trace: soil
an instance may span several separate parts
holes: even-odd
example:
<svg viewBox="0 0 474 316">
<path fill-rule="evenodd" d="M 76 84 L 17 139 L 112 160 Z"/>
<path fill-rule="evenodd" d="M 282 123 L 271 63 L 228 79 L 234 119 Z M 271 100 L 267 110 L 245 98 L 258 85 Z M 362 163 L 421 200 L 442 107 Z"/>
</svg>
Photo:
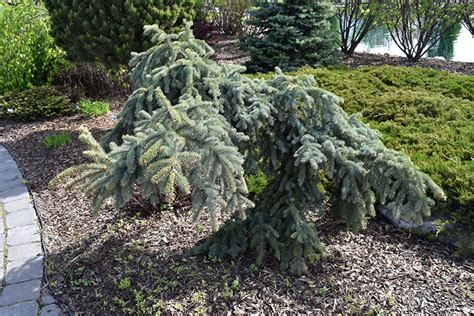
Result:
<svg viewBox="0 0 474 316">
<path fill-rule="evenodd" d="M 460 259 L 452 255 L 452 249 L 393 228 L 379 219 L 372 221 L 367 230 L 360 233 L 347 232 L 338 223 L 318 222 L 321 238 L 327 246 L 327 256 L 313 265 L 307 275 L 295 277 L 279 271 L 277 262 L 269 259 L 262 268 L 255 267 L 252 253 L 230 262 L 200 257 L 189 257 L 188 251 L 211 234 L 206 222 L 190 223 L 189 201 L 182 197 L 176 205 L 163 205 L 151 213 L 145 203 L 118 211 L 107 205 L 96 217 L 92 216 L 89 200 L 76 190 L 69 191 L 48 189 L 48 182 L 61 171 L 84 160 L 81 154 L 84 148 L 77 138 L 77 127 L 86 126 L 98 137 L 115 125 L 114 115 L 120 109 L 121 101 L 112 103 L 112 112 L 99 118 L 89 118 L 79 115 L 31 123 L 5 120 L 0 120 L 0 142 L 8 148 L 16 158 L 28 181 L 38 210 L 43 218 L 47 251 L 46 263 L 50 281 L 58 296 L 75 312 L 91 314 L 150 314 L 159 311 L 166 313 L 242 312 L 249 313 L 427 313 L 474 314 L 474 260 Z M 42 144 L 45 136 L 66 131 L 73 135 L 73 141 L 61 148 L 48 149 Z"/>
</svg>

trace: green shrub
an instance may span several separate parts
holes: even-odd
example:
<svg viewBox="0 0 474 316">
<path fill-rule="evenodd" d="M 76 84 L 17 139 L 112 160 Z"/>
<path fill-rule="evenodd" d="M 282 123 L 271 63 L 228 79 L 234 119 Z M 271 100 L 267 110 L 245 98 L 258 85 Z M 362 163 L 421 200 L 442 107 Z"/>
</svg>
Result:
<svg viewBox="0 0 474 316">
<path fill-rule="evenodd" d="M 84 100 L 80 102 L 80 108 L 83 113 L 90 117 L 96 117 L 104 115 L 108 113 L 109 111 L 109 103 L 107 102 L 95 101 L 88 100 Z"/>
<path fill-rule="evenodd" d="M 259 32 L 244 37 L 241 46 L 250 54 L 251 58 L 247 65 L 249 72 L 264 72 L 273 71 L 277 66 L 284 70 L 293 70 L 303 65 L 316 66 L 323 66 L 337 63 L 337 41 L 336 34 L 332 31 L 330 21 L 334 14 L 333 6 L 328 3 L 313 1 L 292 0 L 285 3 L 259 3 L 258 9 L 251 11 L 247 24 L 260 30 Z"/>
<path fill-rule="evenodd" d="M 50 21 L 46 10 L 29 2 L 25 1 L 14 5 L 7 5 L 0 1 L 0 8 L 2 12 L 0 15 L 0 95 L 4 94 L 10 91 L 21 91 L 29 88 L 32 86 L 38 86 L 52 81 L 61 65 L 64 64 L 64 52 L 57 47 L 49 33 L 50 29 Z"/>
<path fill-rule="evenodd" d="M 406 153 L 420 169 L 428 174 L 444 189 L 448 196 L 447 203 L 438 202 L 436 209 L 439 214 L 449 213 L 458 223 L 462 223 L 474 232 L 474 162 L 473 158 L 474 146 L 474 77 L 454 74 L 424 68 L 394 67 L 386 66 L 361 68 L 357 70 L 334 70 L 303 68 L 295 73 L 315 75 L 321 87 L 339 95 L 345 100 L 343 107 L 349 113 L 361 112 L 366 122 L 382 132 L 384 142 L 389 147 Z"/>
<path fill-rule="evenodd" d="M 69 98 L 57 89 L 53 87 L 34 87 L 29 90 L 21 92 L 12 92 L 0 97 L 0 118 L 13 118 L 25 120 L 36 120 L 42 118 L 51 118 L 63 115 L 68 115 L 74 113 L 75 110 Z"/>
<path fill-rule="evenodd" d="M 172 30 L 180 27 L 185 19 L 191 21 L 194 16 L 194 0 L 83 0 L 79 1 L 73 0 L 45 0 L 45 5 L 50 13 L 53 24 L 52 33 L 58 44 L 68 52 L 68 57 L 75 61 L 86 62 L 102 62 L 112 66 L 120 64 L 127 64 L 132 52 L 138 52 L 148 47 L 149 43 L 142 35 L 144 25 L 153 24 L 159 24 L 163 29 Z"/>
<path fill-rule="evenodd" d="M 50 149 L 61 147 L 71 142 L 72 138 L 70 134 L 66 132 L 64 133 L 60 133 L 53 135 L 48 136 L 43 139 L 43 142 L 46 147 Z"/>
</svg>

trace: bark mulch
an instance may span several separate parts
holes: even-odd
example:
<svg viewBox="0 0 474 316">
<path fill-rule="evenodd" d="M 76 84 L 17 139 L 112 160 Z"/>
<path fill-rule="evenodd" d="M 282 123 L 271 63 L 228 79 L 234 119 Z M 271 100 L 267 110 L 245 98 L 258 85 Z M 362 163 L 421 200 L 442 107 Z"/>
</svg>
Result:
<svg viewBox="0 0 474 316">
<path fill-rule="evenodd" d="M 385 54 L 381 55 L 380 54 L 356 53 L 351 56 L 345 56 L 341 58 L 344 64 L 352 68 L 356 68 L 362 66 L 379 66 L 384 65 L 413 67 L 415 66 L 434 69 L 442 71 L 448 71 L 450 72 L 468 75 L 474 75 L 474 63 L 450 61 L 435 59 L 423 58 L 419 61 L 415 63 L 411 62 L 407 58 Z"/>
<path fill-rule="evenodd" d="M 397 56 L 363 53 L 355 53 L 351 56 L 342 56 L 341 60 L 343 64 L 351 68 L 357 68 L 361 66 L 379 66 L 384 65 L 413 67 L 415 66 L 468 75 L 474 75 L 474 63 L 449 61 L 436 59 L 428 59 L 424 58 L 416 63 L 411 62 L 406 58 Z M 208 42 L 215 51 L 214 59 L 220 64 L 243 64 L 250 59 L 248 55 L 237 47 L 238 40 L 234 38 L 226 36 L 218 36 Z"/>
<path fill-rule="evenodd" d="M 91 215 L 91 207 L 87 199 L 78 191 L 69 192 L 48 189 L 48 182 L 63 169 L 83 161 L 81 152 L 84 148 L 77 140 L 77 128 L 82 125 L 88 127 L 97 137 L 114 125 L 113 114 L 120 107 L 118 101 L 110 114 L 97 118 L 86 118 L 80 115 L 32 123 L 0 120 L 0 142 L 8 148 L 17 159 L 28 180 L 38 209 L 43 219 L 48 256 L 46 260 L 51 284 L 61 299 L 75 311 L 90 314 L 128 313 L 133 314 L 149 314 L 159 311 L 167 313 L 186 312 L 226 312 L 363 313 L 427 313 L 474 314 L 474 262 L 470 259 L 458 259 L 452 255 L 452 249 L 394 229 L 380 220 L 373 221 L 363 233 L 346 232 L 335 223 L 317 223 L 328 249 L 328 255 L 312 267 L 306 276 L 296 277 L 280 272 L 276 262 L 270 260 L 260 269 L 254 266 L 252 255 L 244 256 L 234 261 L 222 261 L 186 255 L 189 249 L 211 234 L 205 221 L 195 224 L 189 222 L 189 201 L 182 199 L 176 205 L 164 205 L 150 213 L 145 204 L 133 205 L 121 211 L 116 211 L 110 206 L 104 208 L 96 218 Z M 74 135 L 72 143 L 57 149 L 47 149 L 42 142 L 44 137 L 60 131 L 69 131 Z"/>
</svg>

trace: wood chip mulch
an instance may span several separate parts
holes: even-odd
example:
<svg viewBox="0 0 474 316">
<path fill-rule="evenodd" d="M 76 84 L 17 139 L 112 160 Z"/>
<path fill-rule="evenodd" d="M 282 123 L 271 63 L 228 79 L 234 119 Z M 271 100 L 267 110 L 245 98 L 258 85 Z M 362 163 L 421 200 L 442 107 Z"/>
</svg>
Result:
<svg viewBox="0 0 474 316">
<path fill-rule="evenodd" d="M 51 284 L 61 299 L 75 311 L 91 314 L 117 313 L 150 314 L 160 310 L 167 313 L 184 312 L 273 312 L 318 313 L 327 312 L 350 313 L 425 313 L 474 314 L 474 261 L 452 257 L 452 250 L 397 230 L 378 220 L 372 222 L 367 231 L 360 233 L 347 232 L 330 223 L 318 223 L 323 240 L 328 247 L 328 256 L 312 266 L 308 275 L 296 277 L 280 272 L 276 262 L 269 261 L 261 270 L 254 266 L 251 254 L 234 261 L 218 261 L 200 257 L 188 257 L 187 253 L 195 244 L 209 236 L 210 232 L 205 222 L 194 224 L 189 223 L 189 201 L 183 199 L 175 206 L 165 206 L 151 214 L 134 207 L 119 212 L 105 206 L 98 217 L 93 218 L 88 200 L 78 191 L 69 192 L 48 189 L 48 182 L 63 169 L 84 161 L 80 152 L 85 148 L 77 140 L 77 127 L 86 126 L 98 137 L 114 125 L 113 114 L 117 112 L 121 103 L 116 101 L 111 114 L 97 118 L 88 118 L 78 115 L 32 123 L 0 120 L 0 142 L 12 152 L 26 176 L 38 209 L 44 221 L 45 239 L 48 251 L 47 263 Z M 66 130 L 73 134 L 73 142 L 61 148 L 47 150 L 42 142 L 45 136 Z"/>
<path fill-rule="evenodd" d="M 352 68 L 356 68 L 362 66 L 379 66 L 384 65 L 399 66 L 432 68 L 433 69 L 467 75 L 474 75 L 474 63 L 450 61 L 435 59 L 423 58 L 416 63 L 410 62 L 407 58 L 395 56 L 391 56 L 387 54 L 382 54 L 356 53 L 351 56 L 345 56 L 341 58 L 344 64 Z"/>
<path fill-rule="evenodd" d="M 407 58 L 396 56 L 391 56 L 387 54 L 354 53 L 352 56 L 342 56 L 341 60 L 343 64 L 351 68 L 357 68 L 363 66 L 374 66 L 389 65 L 393 66 L 422 67 L 468 75 L 474 75 L 474 63 L 450 61 L 435 59 L 428 59 L 424 58 L 416 63 L 410 62 Z M 208 41 L 215 51 L 214 60 L 220 64 L 243 64 L 249 60 L 249 56 L 238 47 L 238 40 L 232 37 L 221 35 Z"/>
</svg>

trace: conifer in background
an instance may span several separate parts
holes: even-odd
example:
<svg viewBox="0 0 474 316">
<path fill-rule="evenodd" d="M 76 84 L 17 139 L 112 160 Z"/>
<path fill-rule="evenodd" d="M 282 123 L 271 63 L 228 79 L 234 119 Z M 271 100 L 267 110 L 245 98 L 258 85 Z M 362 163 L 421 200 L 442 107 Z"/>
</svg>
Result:
<svg viewBox="0 0 474 316">
<path fill-rule="evenodd" d="M 364 228 L 369 218 L 375 215 L 375 206 L 382 203 L 398 218 L 419 222 L 429 214 L 435 199 L 445 199 L 444 193 L 427 175 L 419 171 L 407 157 L 384 146 L 377 131 L 372 130 L 355 116 L 348 116 L 340 106 L 342 99 L 317 87 L 315 79 L 310 76 L 292 77 L 278 72 L 272 79 L 252 79 L 242 75 L 246 68 L 235 65 L 220 66 L 210 59 L 213 51 L 205 42 L 195 39 L 190 25 L 178 35 L 168 35 L 154 26 L 147 27 L 146 32 L 156 45 L 133 57 L 131 79 L 135 90 L 123 107 L 117 127 L 102 139 L 102 147 L 85 128 L 80 138 L 89 146 L 84 153 L 91 161 L 65 170 L 52 181 L 53 187 L 62 182 L 68 187 L 79 187 L 92 198 L 95 211 L 99 211 L 105 201 L 112 199 L 118 208 L 122 207 L 137 190 L 152 203 L 158 203 L 161 197 L 173 202 L 178 192 L 191 195 L 195 221 L 202 213 L 207 213 L 216 233 L 205 242 L 195 248 L 195 252 L 221 257 L 236 257 L 248 251 L 257 253 L 257 263 L 261 264 L 267 255 L 274 255 L 281 263 L 281 267 L 297 274 L 307 272 L 307 263 L 318 259 L 325 250 L 308 215 L 315 212 L 322 216 L 325 202 L 331 194 L 332 215 L 342 218 L 352 230 Z M 247 197 L 247 188 L 244 176 L 246 168 L 258 163 L 268 179 L 268 185 L 251 202 Z M 329 178 L 334 184 L 333 192 L 324 192 L 321 183 L 323 177 Z M 228 220 L 222 225 L 223 214 Z"/>
<path fill-rule="evenodd" d="M 143 26 L 149 24 L 157 24 L 163 29 L 169 31 L 175 31 L 183 24 L 184 20 L 193 21 L 195 0 L 70 0 L 45 0 L 44 2 L 50 14 L 53 25 L 52 33 L 59 45 L 67 51 L 71 60 L 83 62 L 94 62 L 98 61 L 110 65 L 116 65 L 125 64 L 130 60 L 131 52 L 142 51 L 150 47 L 150 43 L 143 38 Z"/>
<path fill-rule="evenodd" d="M 249 72 L 264 72 L 273 71 L 277 66 L 284 70 L 293 70 L 303 65 L 316 66 L 327 66 L 337 62 L 337 38 L 331 27 L 330 19 L 334 16 L 335 12 L 332 3 L 315 0 L 286 0 L 285 3 L 268 3 L 267 1 L 259 2 L 257 9 L 251 11 L 247 24 L 261 31 L 243 38 L 242 48 L 250 54 L 251 59 L 247 65 Z"/>
</svg>

